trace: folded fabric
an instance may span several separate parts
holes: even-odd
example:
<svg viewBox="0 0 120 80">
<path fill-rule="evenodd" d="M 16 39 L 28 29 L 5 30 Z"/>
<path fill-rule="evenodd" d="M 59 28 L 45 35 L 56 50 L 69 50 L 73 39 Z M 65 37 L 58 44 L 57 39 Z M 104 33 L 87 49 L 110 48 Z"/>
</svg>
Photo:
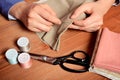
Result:
<svg viewBox="0 0 120 80">
<path fill-rule="evenodd" d="M 94 64 L 95 66 L 110 70 L 116 72 L 120 73 L 120 33 L 116 33 L 109 31 L 106 27 L 103 31 L 100 41 L 98 49 L 96 55 L 94 62 Z"/>
<path fill-rule="evenodd" d="M 111 31 L 106 28 L 104 28 L 102 32 L 102 33 L 99 43 L 97 51 L 94 56 L 93 58 L 94 58 L 91 69 L 89 70 L 91 71 L 99 74 L 109 78 L 113 80 L 120 80 L 120 48 L 119 50 L 120 46 L 120 33 L 116 33 Z"/>
<path fill-rule="evenodd" d="M 60 42 L 60 38 L 64 32 L 68 29 L 69 25 L 71 25 L 73 22 L 72 18 L 71 20 L 70 17 L 71 15 L 76 8 L 82 4 L 86 2 L 91 2 L 95 0 L 48 0 L 43 3 L 45 3 L 49 5 L 55 12 L 57 15 L 57 17 L 61 19 L 62 23 L 61 25 L 53 25 L 52 29 L 48 32 L 43 32 L 37 33 L 37 34 L 42 41 L 47 44 L 54 50 L 59 50 Z M 84 13 L 82 13 L 77 19 L 79 20 L 84 19 L 86 18 L 86 14 Z M 37 3 L 39 3 L 38 1 Z"/>
<path fill-rule="evenodd" d="M 94 68 L 90 67 L 89 71 L 92 72 L 96 73 L 105 77 L 109 78 L 111 80 L 120 80 L 120 74 L 116 73 L 112 71 L 101 68 L 95 67 L 94 65 Z"/>
</svg>

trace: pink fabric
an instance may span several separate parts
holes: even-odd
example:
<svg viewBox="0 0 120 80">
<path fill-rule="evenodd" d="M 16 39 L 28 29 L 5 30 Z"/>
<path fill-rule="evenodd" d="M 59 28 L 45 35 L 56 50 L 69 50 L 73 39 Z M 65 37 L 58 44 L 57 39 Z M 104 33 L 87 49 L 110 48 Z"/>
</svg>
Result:
<svg viewBox="0 0 120 80">
<path fill-rule="evenodd" d="M 96 56 L 93 66 L 94 65 L 97 67 L 109 70 L 120 73 L 120 33 L 116 33 L 111 31 L 106 28 L 103 30 L 103 31 L 100 42 Z"/>
</svg>

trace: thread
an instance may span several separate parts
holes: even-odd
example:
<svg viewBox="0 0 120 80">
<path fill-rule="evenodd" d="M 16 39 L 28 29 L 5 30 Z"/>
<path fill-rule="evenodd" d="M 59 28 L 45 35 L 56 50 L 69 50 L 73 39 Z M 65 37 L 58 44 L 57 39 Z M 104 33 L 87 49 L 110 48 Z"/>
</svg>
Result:
<svg viewBox="0 0 120 80">
<path fill-rule="evenodd" d="M 20 63 L 21 67 L 23 67 L 25 69 L 30 68 L 32 64 L 30 55 L 27 53 L 21 53 L 18 57 L 18 62 Z"/>
<path fill-rule="evenodd" d="M 6 59 L 7 59 L 10 64 L 17 64 L 18 63 L 17 59 L 18 53 L 16 49 L 8 49 L 5 54 Z"/>
<path fill-rule="evenodd" d="M 30 46 L 29 39 L 26 37 L 21 37 L 17 40 L 17 44 L 20 50 L 20 51 L 24 52 L 28 52 L 30 50 Z"/>
</svg>

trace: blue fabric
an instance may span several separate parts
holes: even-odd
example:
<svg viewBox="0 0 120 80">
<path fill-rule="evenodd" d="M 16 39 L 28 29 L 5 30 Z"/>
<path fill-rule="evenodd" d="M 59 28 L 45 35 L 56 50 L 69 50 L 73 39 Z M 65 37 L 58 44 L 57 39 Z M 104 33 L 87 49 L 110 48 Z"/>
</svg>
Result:
<svg viewBox="0 0 120 80">
<path fill-rule="evenodd" d="M 8 13 L 10 8 L 15 4 L 21 1 L 24 1 L 22 0 L 0 0 L 0 13 L 4 15 L 4 16 L 8 18 Z"/>
</svg>

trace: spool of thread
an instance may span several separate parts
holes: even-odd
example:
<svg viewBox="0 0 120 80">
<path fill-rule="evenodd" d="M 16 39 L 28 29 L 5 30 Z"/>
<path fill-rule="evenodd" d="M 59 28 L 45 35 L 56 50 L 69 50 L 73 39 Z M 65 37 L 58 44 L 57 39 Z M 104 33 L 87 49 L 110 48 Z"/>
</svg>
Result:
<svg viewBox="0 0 120 80">
<path fill-rule="evenodd" d="M 18 63 L 17 59 L 18 55 L 18 53 L 16 49 L 8 49 L 5 54 L 5 56 L 10 64 L 17 64 Z"/>
<path fill-rule="evenodd" d="M 24 52 L 28 52 L 30 50 L 30 46 L 29 39 L 26 37 L 21 37 L 17 40 L 17 44 L 20 50 L 20 51 Z"/>
<path fill-rule="evenodd" d="M 30 68 L 32 64 L 30 55 L 27 53 L 21 53 L 18 57 L 18 62 L 20 63 L 21 67 L 23 67 L 25 69 Z"/>
</svg>

